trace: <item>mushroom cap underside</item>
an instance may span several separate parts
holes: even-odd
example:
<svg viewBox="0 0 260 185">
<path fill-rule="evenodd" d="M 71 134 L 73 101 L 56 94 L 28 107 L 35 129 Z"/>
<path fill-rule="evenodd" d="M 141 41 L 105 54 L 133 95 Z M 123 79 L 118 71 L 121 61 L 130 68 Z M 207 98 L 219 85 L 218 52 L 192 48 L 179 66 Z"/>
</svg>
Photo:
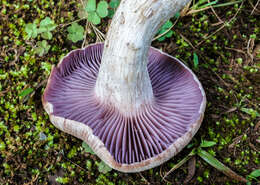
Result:
<svg viewBox="0 0 260 185">
<path fill-rule="evenodd" d="M 78 49 L 71 52 L 65 57 L 61 61 L 57 67 L 53 67 L 49 80 L 42 99 L 44 107 L 50 117 L 52 123 L 61 130 L 81 139 L 85 141 L 101 159 L 114 169 L 125 172 L 136 172 L 145 170 L 159 165 L 168 160 L 179 152 L 191 139 L 197 131 L 202 121 L 205 108 L 206 100 L 204 91 L 200 83 L 194 73 L 177 59 L 164 53 L 157 49 L 151 47 L 149 51 L 148 62 L 147 66 L 154 94 L 154 98 L 151 104 L 143 106 L 139 112 L 131 116 L 126 116 L 122 114 L 115 107 L 100 102 L 95 95 L 94 90 L 102 55 L 103 47 L 102 43 L 93 44 L 83 49 Z"/>
</svg>

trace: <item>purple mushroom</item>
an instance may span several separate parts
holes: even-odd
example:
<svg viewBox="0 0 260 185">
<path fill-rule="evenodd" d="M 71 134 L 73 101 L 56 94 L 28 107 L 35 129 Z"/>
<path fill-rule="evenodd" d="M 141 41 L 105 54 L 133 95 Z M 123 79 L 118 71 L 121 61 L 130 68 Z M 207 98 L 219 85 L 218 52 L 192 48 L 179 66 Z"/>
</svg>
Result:
<svg viewBox="0 0 260 185">
<path fill-rule="evenodd" d="M 181 150 L 191 139 L 199 128 L 202 121 L 206 102 L 204 90 L 194 73 L 177 59 L 150 46 L 153 37 L 159 27 L 172 15 L 182 7 L 188 1 L 166 0 L 143 0 L 139 1 L 127 0 L 122 0 L 120 5 L 112 21 L 105 43 L 92 44 L 85 48 L 72 51 L 60 61 L 57 67 L 53 67 L 49 80 L 42 99 L 44 107 L 50 117 L 52 123 L 61 130 L 79 138 L 85 141 L 101 159 L 111 167 L 123 172 L 139 172 L 157 166 L 168 160 Z"/>
</svg>

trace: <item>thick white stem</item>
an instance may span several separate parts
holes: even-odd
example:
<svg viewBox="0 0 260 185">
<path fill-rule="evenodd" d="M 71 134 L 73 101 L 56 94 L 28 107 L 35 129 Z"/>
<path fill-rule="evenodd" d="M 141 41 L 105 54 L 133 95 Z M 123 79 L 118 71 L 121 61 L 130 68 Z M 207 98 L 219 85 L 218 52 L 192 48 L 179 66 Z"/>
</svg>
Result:
<svg viewBox="0 0 260 185">
<path fill-rule="evenodd" d="M 131 114 L 136 112 L 143 105 L 151 103 L 153 100 L 153 92 L 147 69 L 148 53 L 152 39 L 161 25 L 171 17 L 185 5 L 190 0 L 122 0 L 112 21 L 105 41 L 103 54 L 95 89 L 96 96 L 102 101 L 119 109 L 122 113 Z"/>
</svg>

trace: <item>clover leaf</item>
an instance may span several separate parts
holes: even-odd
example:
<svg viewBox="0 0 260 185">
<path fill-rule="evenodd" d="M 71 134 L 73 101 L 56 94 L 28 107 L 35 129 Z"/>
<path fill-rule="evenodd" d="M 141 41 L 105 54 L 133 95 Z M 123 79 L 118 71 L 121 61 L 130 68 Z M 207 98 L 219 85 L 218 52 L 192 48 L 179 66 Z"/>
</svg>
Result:
<svg viewBox="0 0 260 185">
<path fill-rule="evenodd" d="M 44 56 L 42 55 L 47 54 L 51 46 L 50 46 L 46 40 L 42 40 L 44 41 L 39 41 L 36 43 L 37 47 L 35 49 L 34 47 L 34 51 L 40 56 Z"/>
<path fill-rule="evenodd" d="M 116 8 L 119 6 L 120 2 L 120 0 L 111 0 L 109 4 L 110 7 L 115 9 Z"/>
<path fill-rule="evenodd" d="M 80 19 L 84 19 L 87 18 L 88 14 L 84 7 L 80 7 L 78 12 L 77 15 Z"/>
<path fill-rule="evenodd" d="M 53 39 L 52 38 L 52 33 L 48 31 L 46 32 L 45 32 L 41 34 L 42 38 L 49 40 Z"/>
<path fill-rule="evenodd" d="M 87 12 L 92 12 L 96 11 L 96 0 L 88 0 L 86 6 L 86 8 L 85 8 Z"/>
<path fill-rule="evenodd" d="M 95 25 L 100 24 L 101 20 L 97 13 L 95 12 L 90 12 L 88 15 L 87 19 L 89 19 L 87 20 L 91 22 Z"/>
<path fill-rule="evenodd" d="M 69 32 L 68 37 L 68 39 L 75 43 L 83 39 L 84 37 L 84 28 L 80 25 L 79 24 L 74 22 L 75 23 L 70 24 L 72 25 L 68 27 L 67 30 Z"/>
<path fill-rule="evenodd" d="M 109 2 L 108 17 L 111 18 L 112 18 L 114 14 L 116 9 L 119 5 L 120 4 L 120 0 L 112 0 Z"/>
<path fill-rule="evenodd" d="M 52 34 L 51 31 L 55 29 L 57 26 L 54 22 L 54 21 L 49 18 L 51 17 L 47 17 L 40 22 L 40 26 L 38 30 L 38 33 L 41 33 L 42 38 L 49 40 L 53 39 L 52 38 Z"/>
<path fill-rule="evenodd" d="M 108 4 L 107 2 L 103 0 L 96 4 L 96 0 L 88 0 L 85 6 L 85 10 L 87 13 L 87 20 L 95 25 L 100 24 L 102 18 L 106 17 L 108 14 Z M 83 18 L 85 17 L 85 13 L 83 12 L 81 12 L 77 15 L 81 18 Z"/>
<path fill-rule="evenodd" d="M 51 17 L 47 17 L 41 21 L 40 24 L 39 33 L 46 32 L 46 31 L 50 31 L 54 30 L 57 26 L 54 22 L 54 21 L 49 18 Z"/>
<path fill-rule="evenodd" d="M 37 30 L 37 25 L 34 23 L 29 23 L 25 25 L 25 31 L 27 34 L 27 35 L 26 39 L 35 38 L 36 38 L 38 33 Z"/>
<path fill-rule="evenodd" d="M 108 3 L 105 1 L 100 1 L 98 4 L 97 8 L 97 12 L 100 17 L 103 18 L 107 16 L 108 14 Z"/>
<path fill-rule="evenodd" d="M 166 22 L 165 23 L 158 31 L 157 33 L 158 35 L 165 34 L 163 35 L 157 39 L 159 40 L 157 41 L 163 41 L 167 38 L 170 38 L 173 34 L 174 32 L 172 30 L 168 30 L 172 27 L 173 23 L 169 20 Z"/>
<path fill-rule="evenodd" d="M 52 35 L 51 31 L 53 31 L 57 26 L 54 22 L 54 21 L 49 18 L 51 17 L 47 17 L 41 21 L 40 24 L 39 28 L 36 27 L 38 26 L 34 23 L 32 23 L 26 24 L 25 29 L 25 33 L 26 31 L 27 35 L 26 39 L 35 38 L 36 38 L 38 34 L 41 34 L 41 37 L 45 39 L 50 40 L 52 39 Z"/>
<path fill-rule="evenodd" d="M 106 174 L 107 173 L 113 169 L 107 165 L 107 164 L 102 161 L 98 164 L 98 168 L 99 172 Z"/>
<path fill-rule="evenodd" d="M 95 155 L 95 154 L 88 144 L 85 142 L 84 143 L 83 141 L 82 146 L 85 152 Z"/>
</svg>

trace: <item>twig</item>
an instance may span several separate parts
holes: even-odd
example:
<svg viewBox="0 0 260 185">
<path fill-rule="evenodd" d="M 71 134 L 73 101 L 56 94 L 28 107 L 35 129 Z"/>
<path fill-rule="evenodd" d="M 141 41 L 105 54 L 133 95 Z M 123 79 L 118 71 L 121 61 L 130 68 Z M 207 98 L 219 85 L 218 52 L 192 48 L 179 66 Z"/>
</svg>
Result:
<svg viewBox="0 0 260 185">
<path fill-rule="evenodd" d="M 170 184 L 171 184 L 173 183 L 165 179 L 163 179 L 162 170 L 162 165 L 160 168 L 160 176 L 163 180 L 164 181 Z"/>
<path fill-rule="evenodd" d="M 251 48 L 253 48 L 254 44 L 254 39 L 250 38 L 248 41 L 247 46 L 247 53 L 249 56 L 251 60 L 252 63 L 254 59 L 254 58 L 250 51 Z M 251 44 L 251 47 L 250 46 Z"/>
<path fill-rule="evenodd" d="M 74 162 L 66 157 L 65 156 L 63 152 L 59 152 L 59 155 L 63 156 L 64 158 L 78 167 L 86 172 L 87 172 L 87 170 Z"/>
<path fill-rule="evenodd" d="M 0 92 L 0 97 L 5 95 L 10 89 L 10 87 L 9 87 L 5 90 Z"/>
<path fill-rule="evenodd" d="M 105 35 L 95 26 L 91 23 L 90 23 L 97 37 L 97 41 L 99 42 L 99 41 L 103 42 L 105 39 Z"/>
<path fill-rule="evenodd" d="M 183 183 L 186 184 L 192 179 L 195 173 L 196 169 L 196 156 L 194 156 L 189 160 L 188 165 L 188 174 L 185 179 Z"/>
<path fill-rule="evenodd" d="M 226 87 L 230 88 L 230 85 L 225 82 L 213 69 L 212 71 L 223 83 Z"/>
<path fill-rule="evenodd" d="M 26 185 L 32 185 L 36 183 L 34 183 L 38 178 L 39 174 L 36 174 L 30 182 L 23 184 Z"/>
<path fill-rule="evenodd" d="M 184 36 L 180 33 L 177 33 L 187 42 L 188 42 L 189 46 L 190 45 L 195 51 L 196 49 L 190 41 Z"/>
<path fill-rule="evenodd" d="M 101 35 L 104 40 L 105 36 L 97 27 L 93 25 L 96 31 Z"/>
<path fill-rule="evenodd" d="M 225 49 L 226 49 L 238 52 L 239 53 L 241 53 L 245 55 L 247 54 L 242 50 L 234 48 L 225 47 Z"/>
<path fill-rule="evenodd" d="M 87 20 L 85 27 L 85 31 L 84 38 L 81 48 L 84 48 L 86 40 L 87 31 L 89 26 L 89 22 Z"/>
<path fill-rule="evenodd" d="M 192 1 L 188 1 L 190 2 L 181 10 L 180 15 L 182 17 L 186 16 L 188 11 L 189 11 L 190 7 Z"/>
<path fill-rule="evenodd" d="M 203 8 L 195 10 L 191 10 L 185 15 L 189 15 L 203 11 L 207 10 L 211 7 L 206 7 L 204 8 Z"/>
<path fill-rule="evenodd" d="M 256 9 L 256 8 L 258 5 L 260 1 L 260 0 L 258 0 L 253 9 L 250 15 L 252 15 Z"/>
<path fill-rule="evenodd" d="M 87 18 L 81 18 L 76 20 L 75 20 L 66 24 L 61 24 L 57 26 L 63 27 L 62 28 L 67 26 L 73 23 L 78 22 Z"/>
<path fill-rule="evenodd" d="M 210 5 L 210 7 L 212 11 L 219 21 L 221 23 L 225 22 L 217 15 L 217 14 L 214 9 L 212 5 Z M 208 0 L 208 4 L 209 3 L 211 2 Z"/>
<path fill-rule="evenodd" d="M 226 87 L 232 89 L 229 84 L 226 83 L 216 72 L 212 70 L 212 71 L 223 83 Z M 234 97 L 235 98 L 237 103 L 238 103 L 238 100 L 236 96 L 236 92 L 234 90 L 234 93 L 232 93 Z M 236 83 L 235 80 L 234 82 Z"/>
<path fill-rule="evenodd" d="M 235 14 L 227 23 L 225 22 L 223 22 L 223 25 L 214 32 L 208 36 L 203 40 L 196 45 L 197 48 L 199 45 L 200 45 L 208 39 L 214 35 L 225 27 L 227 26 L 225 25 L 227 25 L 234 20 L 238 13 L 241 9 L 244 3 L 244 2 L 243 0 L 239 8 Z"/>
<path fill-rule="evenodd" d="M 184 163 L 188 161 L 191 157 L 195 155 L 194 150 L 192 150 L 189 154 L 178 163 L 172 167 L 172 169 L 165 174 L 163 178 L 163 180 L 171 173 L 175 170 L 182 166 Z"/>
<path fill-rule="evenodd" d="M 140 172 L 139 175 L 143 178 L 145 182 L 149 185 L 151 184 Z"/>
<path fill-rule="evenodd" d="M 215 7 L 221 7 L 233 5 L 238 3 L 243 2 L 243 0 L 239 0 L 237 1 L 232 1 L 225 3 L 213 5 L 213 7 L 217 8 Z"/>
</svg>

